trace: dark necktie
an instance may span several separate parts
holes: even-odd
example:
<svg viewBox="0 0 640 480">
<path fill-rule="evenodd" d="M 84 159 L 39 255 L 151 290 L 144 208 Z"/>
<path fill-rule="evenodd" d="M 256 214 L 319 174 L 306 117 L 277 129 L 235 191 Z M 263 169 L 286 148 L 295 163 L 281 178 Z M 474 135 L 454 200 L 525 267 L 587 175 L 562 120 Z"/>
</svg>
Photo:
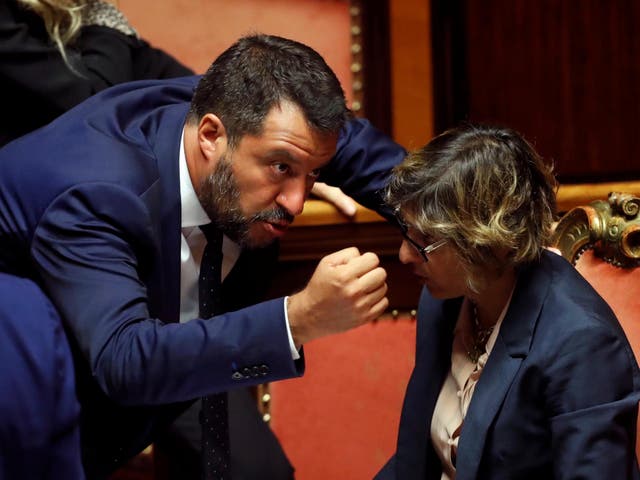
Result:
<svg viewBox="0 0 640 480">
<path fill-rule="evenodd" d="M 203 397 L 202 402 L 201 422 L 202 426 L 202 478 L 206 480 L 225 480 L 230 478 L 230 462 L 227 397 L 225 392 Z M 222 243 L 222 234 L 210 224 L 200 227 L 207 239 L 207 244 L 204 250 L 200 268 L 199 285 L 199 312 L 200 318 L 207 319 L 221 312 L 221 301 L 220 297 L 221 285 Z"/>
</svg>

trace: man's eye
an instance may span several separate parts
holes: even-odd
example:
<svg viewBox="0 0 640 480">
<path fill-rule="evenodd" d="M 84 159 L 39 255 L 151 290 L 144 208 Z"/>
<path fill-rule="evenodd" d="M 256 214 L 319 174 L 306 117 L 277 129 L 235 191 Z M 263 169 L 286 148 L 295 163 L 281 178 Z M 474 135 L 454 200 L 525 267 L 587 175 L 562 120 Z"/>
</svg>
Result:
<svg viewBox="0 0 640 480">
<path fill-rule="evenodd" d="M 320 173 L 320 169 L 316 169 L 312 171 L 307 175 L 310 177 L 315 180 L 318 178 L 319 178 L 321 171 Z"/>
<path fill-rule="evenodd" d="M 285 174 L 289 172 L 290 169 L 288 164 L 284 163 L 278 163 L 274 164 L 274 169 L 275 169 L 277 173 Z"/>
</svg>

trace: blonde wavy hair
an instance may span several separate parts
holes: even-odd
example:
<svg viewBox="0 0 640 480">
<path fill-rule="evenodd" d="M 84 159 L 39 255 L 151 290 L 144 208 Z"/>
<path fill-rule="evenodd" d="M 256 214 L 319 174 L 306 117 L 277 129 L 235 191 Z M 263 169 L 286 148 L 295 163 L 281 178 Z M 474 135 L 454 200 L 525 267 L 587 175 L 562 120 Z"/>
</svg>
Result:
<svg viewBox="0 0 640 480">
<path fill-rule="evenodd" d="M 447 131 L 436 137 L 424 147 L 412 153 L 394 169 L 386 194 L 387 202 L 400 213 L 404 220 L 430 240 L 446 239 L 455 249 L 467 273 L 467 283 L 475 292 L 480 284 L 510 267 L 517 267 L 537 260 L 548 241 L 556 215 L 556 194 L 557 186 L 552 166 L 544 162 L 529 143 L 520 135 L 511 129 L 472 125 L 467 125 Z"/>
<path fill-rule="evenodd" d="M 68 64 L 68 59 L 66 53 L 66 46 L 74 40 L 78 33 L 82 25 L 82 10 L 87 0 L 17 0 L 18 3 L 39 15 L 43 20 L 49 36 L 58 49 L 66 63 Z"/>
</svg>

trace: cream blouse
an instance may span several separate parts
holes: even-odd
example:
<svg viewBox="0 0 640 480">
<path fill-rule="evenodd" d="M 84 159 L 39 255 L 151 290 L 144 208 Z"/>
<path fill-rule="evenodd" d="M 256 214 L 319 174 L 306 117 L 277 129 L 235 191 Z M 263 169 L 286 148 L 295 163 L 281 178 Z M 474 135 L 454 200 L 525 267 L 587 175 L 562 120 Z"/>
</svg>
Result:
<svg viewBox="0 0 640 480">
<path fill-rule="evenodd" d="M 459 437 L 463 421 L 470 403 L 475 387 L 495 343 L 502 322 L 511 300 L 510 296 L 485 346 L 485 351 L 479 358 L 477 364 L 472 363 L 467 353 L 473 344 L 472 313 L 472 304 L 466 297 L 461 307 L 454 331 L 451 368 L 446 378 L 436 403 L 431 423 L 431 437 L 434 448 L 441 461 L 443 469 L 441 480 L 454 480 L 456 475 L 455 464 Z"/>
</svg>

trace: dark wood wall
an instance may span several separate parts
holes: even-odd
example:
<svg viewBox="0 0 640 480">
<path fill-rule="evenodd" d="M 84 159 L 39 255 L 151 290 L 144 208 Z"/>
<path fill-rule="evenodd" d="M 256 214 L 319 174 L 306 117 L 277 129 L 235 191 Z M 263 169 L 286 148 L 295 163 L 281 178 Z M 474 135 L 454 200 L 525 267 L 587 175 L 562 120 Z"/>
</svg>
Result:
<svg viewBox="0 0 640 480">
<path fill-rule="evenodd" d="M 640 179 L 640 162 L 637 145 L 640 133 L 640 2 L 636 0 L 432 0 L 432 39 L 434 66 L 435 127 L 437 132 L 463 121 L 499 123 L 515 128 L 527 137 L 544 157 L 554 161 L 561 182 Z"/>
</svg>

